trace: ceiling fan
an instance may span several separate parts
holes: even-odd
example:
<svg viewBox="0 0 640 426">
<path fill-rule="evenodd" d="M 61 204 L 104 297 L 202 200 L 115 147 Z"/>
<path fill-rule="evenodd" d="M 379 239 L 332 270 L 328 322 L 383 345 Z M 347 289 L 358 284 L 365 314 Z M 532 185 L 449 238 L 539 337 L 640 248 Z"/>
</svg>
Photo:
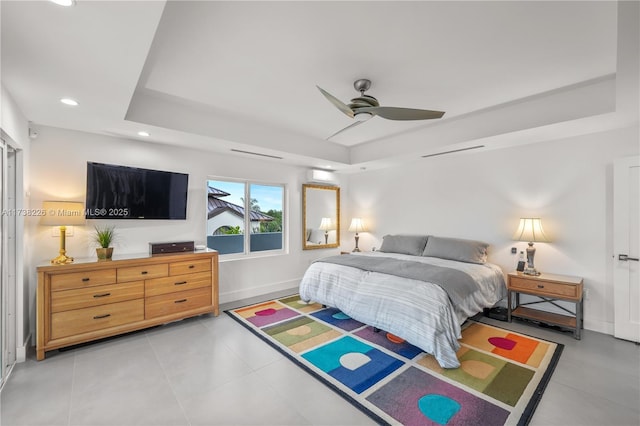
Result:
<svg viewBox="0 0 640 426">
<path fill-rule="evenodd" d="M 445 112 L 428 110 L 394 107 L 381 106 L 375 97 L 363 93 L 371 87 L 371 81 L 367 79 L 359 79 L 354 82 L 354 88 L 360 92 L 360 96 L 352 99 L 350 104 L 344 103 L 320 87 L 316 86 L 325 97 L 335 106 L 346 115 L 356 120 L 354 123 L 338 131 L 327 138 L 327 140 L 341 133 L 366 121 L 375 115 L 391 120 L 416 120 L 437 119 L 443 116 Z"/>
</svg>

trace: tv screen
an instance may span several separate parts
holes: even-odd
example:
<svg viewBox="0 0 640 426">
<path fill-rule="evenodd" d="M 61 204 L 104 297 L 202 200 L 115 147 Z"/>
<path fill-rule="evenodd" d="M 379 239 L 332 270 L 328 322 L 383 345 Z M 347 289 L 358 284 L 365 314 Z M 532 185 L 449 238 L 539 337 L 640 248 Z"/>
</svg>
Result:
<svg viewBox="0 0 640 426">
<path fill-rule="evenodd" d="M 188 174 L 138 168 L 92 162 L 87 162 L 86 219 L 163 219 L 182 220 L 186 219 L 188 183 Z"/>
</svg>

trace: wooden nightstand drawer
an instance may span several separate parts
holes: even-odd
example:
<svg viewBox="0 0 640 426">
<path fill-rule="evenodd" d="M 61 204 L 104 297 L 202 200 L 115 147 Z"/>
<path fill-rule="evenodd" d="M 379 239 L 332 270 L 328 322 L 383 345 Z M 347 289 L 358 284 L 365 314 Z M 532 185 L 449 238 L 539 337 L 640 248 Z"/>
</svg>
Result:
<svg viewBox="0 0 640 426">
<path fill-rule="evenodd" d="M 207 271 L 204 272 L 174 276 L 164 277 L 145 281 L 145 295 L 148 297 L 171 293 L 203 287 L 211 287 L 211 273 Z"/>
<path fill-rule="evenodd" d="M 134 300 L 68 311 L 52 314 L 51 323 L 51 339 L 57 339 L 65 337 L 78 335 L 84 333 L 144 320 L 144 298 Z"/>
<path fill-rule="evenodd" d="M 157 264 L 153 265 L 149 265 L 123 268 L 118 268 L 117 273 L 117 281 L 120 282 L 134 281 L 138 280 L 155 278 L 168 276 L 168 264 Z"/>
<path fill-rule="evenodd" d="M 133 282 L 118 284 L 113 284 L 54 292 L 51 294 L 51 312 L 53 313 L 113 303 L 140 298 L 144 298 L 144 281 Z"/>
<path fill-rule="evenodd" d="M 533 292 L 537 294 L 544 294 L 568 298 L 574 299 L 579 298 L 578 291 L 578 285 L 566 284 L 542 280 L 534 280 L 517 277 L 510 277 L 509 284 L 510 288 L 514 290 L 520 290 L 526 292 Z"/>
<path fill-rule="evenodd" d="M 145 308 L 145 318 L 147 319 L 169 315 L 185 311 L 212 306 L 212 298 L 211 287 L 204 287 L 185 291 L 150 297 L 146 297 Z"/>
<path fill-rule="evenodd" d="M 108 269 L 92 271 L 69 273 L 54 275 L 51 276 L 51 290 L 56 291 L 93 286 L 115 283 L 116 281 L 116 268 L 112 269 Z"/>
</svg>

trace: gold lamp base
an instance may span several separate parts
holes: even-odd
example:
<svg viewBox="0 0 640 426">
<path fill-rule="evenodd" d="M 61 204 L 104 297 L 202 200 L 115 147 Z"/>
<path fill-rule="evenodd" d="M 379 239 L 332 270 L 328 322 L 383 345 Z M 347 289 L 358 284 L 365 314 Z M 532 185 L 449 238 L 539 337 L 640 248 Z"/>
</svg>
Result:
<svg viewBox="0 0 640 426">
<path fill-rule="evenodd" d="M 63 250 L 61 250 L 59 255 L 55 258 L 51 260 L 51 264 L 66 264 L 74 262 L 74 258 L 66 255 Z"/>
<path fill-rule="evenodd" d="M 59 255 L 55 258 L 51 260 L 51 264 L 66 264 L 74 262 L 74 258 L 66 255 L 66 226 L 60 226 L 60 246 Z"/>
</svg>

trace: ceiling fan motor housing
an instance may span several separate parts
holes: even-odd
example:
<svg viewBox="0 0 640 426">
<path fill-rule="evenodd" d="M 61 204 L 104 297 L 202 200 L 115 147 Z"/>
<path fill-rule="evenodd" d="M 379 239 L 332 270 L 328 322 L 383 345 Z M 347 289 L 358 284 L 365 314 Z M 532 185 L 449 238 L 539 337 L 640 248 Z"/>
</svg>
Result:
<svg viewBox="0 0 640 426">
<path fill-rule="evenodd" d="M 378 107 L 379 103 L 376 98 L 364 94 L 359 97 L 353 98 L 348 106 L 350 108 L 355 112 L 357 112 L 357 109 L 363 107 Z"/>
</svg>

